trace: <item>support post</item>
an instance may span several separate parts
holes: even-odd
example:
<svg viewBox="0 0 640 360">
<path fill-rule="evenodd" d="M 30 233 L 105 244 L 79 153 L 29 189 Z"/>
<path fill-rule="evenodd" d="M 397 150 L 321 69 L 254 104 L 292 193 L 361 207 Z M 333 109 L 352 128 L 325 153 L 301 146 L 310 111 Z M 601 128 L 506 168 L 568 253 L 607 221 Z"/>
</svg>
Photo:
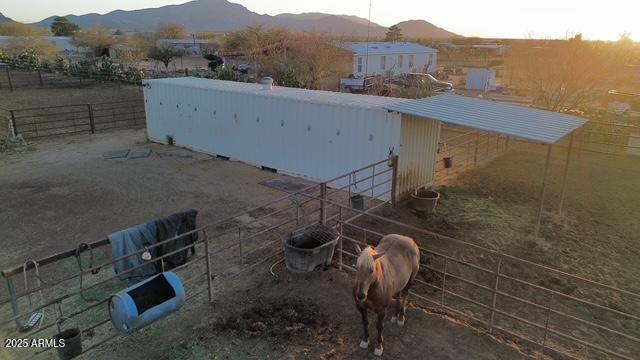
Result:
<svg viewBox="0 0 640 360">
<path fill-rule="evenodd" d="M 339 270 L 342 271 L 343 269 L 343 217 L 342 206 L 340 206 L 339 209 L 339 239 L 338 246 L 339 250 L 338 254 L 339 262 Z"/>
<path fill-rule="evenodd" d="M 327 219 L 327 187 L 326 183 L 321 183 L 320 186 L 321 208 L 320 206 L 320 222 L 322 225 L 326 225 Z"/>
<path fill-rule="evenodd" d="M 7 277 L 6 280 L 11 302 L 12 311 L 15 318 L 16 330 L 22 330 L 22 325 L 18 316 L 20 315 L 19 308 L 16 295 L 15 283 L 12 277 Z"/>
<path fill-rule="evenodd" d="M 7 66 L 6 69 L 7 78 L 9 86 L 10 93 L 11 92 L 15 91 L 14 90 L 12 78 L 9 66 Z"/>
<path fill-rule="evenodd" d="M 40 69 L 38 69 L 38 74 L 39 82 L 40 86 L 43 86 L 44 85 L 43 80 L 42 73 Z"/>
<path fill-rule="evenodd" d="M 494 283 L 492 295 L 492 301 L 490 313 L 490 318 L 488 324 L 488 331 L 491 335 L 493 332 L 493 327 L 495 316 L 497 297 L 498 285 L 500 276 L 500 272 L 502 264 L 502 258 L 500 258 L 497 265 L 494 277 Z"/>
<path fill-rule="evenodd" d="M 391 201 L 393 206 L 397 206 L 397 191 L 398 169 L 398 159 L 399 161 L 398 155 L 394 155 L 392 159 L 392 173 L 391 194 Z"/>
<path fill-rule="evenodd" d="M 541 346 L 540 352 L 543 354 L 546 347 L 546 342 L 548 338 L 549 330 L 549 326 L 551 311 L 552 304 L 554 300 L 554 296 L 553 292 L 551 292 L 549 302 L 546 311 L 546 318 L 545 322 L 544 337 Z"/>
<path fill-rule="evenodd" d="M 206 260 L 207 282 L 208 286 L 208 290 L 209 302 L 213 302 L 213 286 L 212 281 L 211 262 L 209 246 L 206 230 L 203 230 L 204 244 Z"/>
<path fill-rule="evenodd" d="M 95 130 L 94 115 L 92 104 L 87 104 L 90 124 L 91 133 L 94 134 L 95 134 Z"/>
<path fill-rule="evenodd" d="M 534 232 L 534 237 L 537 238 L 539 234 L 544 206 L 544 202 L 547 188 L 547 181 L 550 164 L 551 153 L 552 149 L 552 145 L 549 143 L 548 147 L 545 165 L 544 174 L 541 192 L 540 197 L 540 203 L 538 211 L 536 224 Z"/>
<path fill-rule="evenodd" d="M 569 145 L 568 149 L 562 181 L 560 198 L 559 202 L 558 213 L 561 214 L 562 212 L 564 199 L 565 195 L 567 178 L 568 178 L 568 173 L 570 162 L 573 147 L 574 139 L 574 133 L 571 133 L 569 141 Z"/>
<path fill-rule="evenodd" d="M 241 229 L 242 228 L 238 227 L 238 235 L 239 247 L 240 263 L 242 267 L 244 265 L 243 256 L 242 242 L 241 233 Z"/>
<path fill-rule="evenodd" d="M 475 148 L 474 155 L 474 167 L 477 167 L 478 156 L 479 146 L 479 145 L 480 133 L 476 134 Z"/>
<path fill-rule="evenodd" d="M 447 267 L 447 258 L 444 258 L 443 271 L 442 287 L 441 292 L 442 290 L 441 297 L 441 305 L 442 309 L 444 309 L 445 303 L 446 283 Z"/>
<path fill-rule="evenodd" d="M 19 132 L 18 131 L 16 123 L 15 115 L 14 110 L 10 110 L 11 123 L 12 127 L 12 133 L 13 137 L 17 136 Z"/>
</svg>

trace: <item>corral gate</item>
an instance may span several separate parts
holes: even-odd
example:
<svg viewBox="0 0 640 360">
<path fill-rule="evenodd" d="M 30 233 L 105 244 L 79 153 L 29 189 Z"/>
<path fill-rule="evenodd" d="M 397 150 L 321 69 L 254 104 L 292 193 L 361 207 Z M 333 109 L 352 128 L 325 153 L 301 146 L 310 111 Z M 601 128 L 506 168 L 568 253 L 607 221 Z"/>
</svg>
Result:
<svg viewBox="0 0 640 360">
<path fill-rule="evenodd" d="M 335 227 L 341 233 L 334 261 L 341 270 L 353 270 L 355 254 L 349 250 L 353 243 L 374 244 L 382 234 L 394 232 L 413 236 L 421 245 L 424 262 L 421 266 L 425 277 L 418 279 L 412 293 L 412 302 L 463 320 L 480 330 L 524 344 L 531 355 L 542 354 L 572 358 L 600 358 L 604 356 L 632 360 L 640 351 L 640 340 L 634 330 L 640 325 L 638 313 L 612 308 L 611 301 L 625 302 L 629 307 L 639 309 L 640 295 L 558 270 L 399 222 L 379 214 L 389 203 L 372 197 L 387 181 L 383 175 L 394 172 L 396 161 L 386 159 L 341 176 L 348 185 L 333 188 L 327 185 L 341 179 L 336 178 L 230 217 L 201 227 L 193 231 L 199 235 L 197 243 L 175 251 L 195 246 L 198 252 L 191 260 L 175 270 L 183 276 L 190 304 L 206 292 L 209 302 L 215 299 L 217 286 L 258 266 L 282 257 L 281 235 L 319 223 Z M 67 252 L 2 271 L 11 296 L 0 301 L 0 308 L 5 314 L 9 305 L 16 314 L 3 317 L 0 327 L 4 330 L 21 325 L 32 312 L 46 310 L 54 320 L 27 334 L 15 335 L 15 328 L 7 337 L 39 338 L 51 336 L 68 320 L 91 319 L 90 323 L 82 323 L 82 331 L 99 334 L 85 341 L 85 353 L 119 336 L 111 326 L 105 310 L 109 295 L 128 285 L 109 283 L 118 276 L 94 275 L 95 270 L 111 267 L 113 263 L 105 246 L 108 242 L 104 239 Z M 576 283 L 580 290 L 571 295 L 547 285 L 536 283 L 541 278 L 547 279 L 548 284 L 567 282 Z M 349 203 L 352 195 L 357 193 L 366 197 L 364 211 L 353 209 Z M 80 269 L 53 279 L 54 272 L 69 267 L 69 261 Z M 102 297 L 77 302 L 95 296 L 98 288 L 107 288 Z M 28 297 L 36 297 L 41 291 L 47 293 L 40 303 Z M 17 285 L 24 275 L 29 280 L 19 290 Z M 36 356 L 52 349 L 33 350 L 32 355 Z M 106 260 L 97 265 L 93 263 L 102 255 Z M 69 312 L 68 302 L 77 305 L 74 311 Z M 153 245 L 160 246 L 176 238 Z M 136 251 L 124 257 L 137 255 Z"/>
</svg>

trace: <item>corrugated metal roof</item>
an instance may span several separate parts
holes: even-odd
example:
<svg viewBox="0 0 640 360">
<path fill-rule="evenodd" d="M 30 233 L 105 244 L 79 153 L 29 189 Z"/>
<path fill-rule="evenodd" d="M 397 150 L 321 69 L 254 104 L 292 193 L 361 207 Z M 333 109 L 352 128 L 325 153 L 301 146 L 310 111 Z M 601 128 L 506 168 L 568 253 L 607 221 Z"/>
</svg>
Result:
<svg viewBox="0 0 640 360">
<path fill-rule="evenodd" d="M 448 123 L 526 139 L 549 144 L 554 143 L 583 125 L 587 120 L 574 116 L 522 106 L 500 103 L 488 100 L 447 94 L 406 102 L 390 104 L 386 108 L 400 113 L 423 117 Z"/>
<path fill-rule="evenodd" d="M 368 46 L 368 55 L 404 54 L 437 53 L 436 49 L 421 45 L 416 43 L 400 42 L 350 42 L 340 45 L 344 48 L 358 55 L 366 55 Z"/>
<path fill-rule="evenodd" d="M 154 79 L 144 81 L 153 87 L 153 84 L 168 84 L 178 86 L 207 89 L 229 92 L 249 94 L 260 96 L 282 98 L 314 103 L 338 105 L 349 107 L 366 108 L 382 110 L 386 110 L 386 106 L 395 103 L 411 101 L 407 99 L 367 95 L 363 95 L 325 91 L 300 89 L 274 86 L 271 90 L 266 90 L 259 84 L 217 80 L 189 77 L 183 77 L 179 78 Z"/>
</svg>

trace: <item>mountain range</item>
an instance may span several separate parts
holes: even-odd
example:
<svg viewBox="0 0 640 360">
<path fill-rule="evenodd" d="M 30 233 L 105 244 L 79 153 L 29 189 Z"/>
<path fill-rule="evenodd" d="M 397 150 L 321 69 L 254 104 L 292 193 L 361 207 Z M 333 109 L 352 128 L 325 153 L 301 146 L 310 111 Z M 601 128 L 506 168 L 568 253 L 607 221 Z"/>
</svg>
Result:
<svg viewBox="0 0 640 360">
<path fill-rule="evenodd" d="M 322 13 L 263 15 L 251 11 L 242 5 L 223 0 L 195 0 L 183 4 L 128 11 L 120 10 L 113 11 L 103 15 L 94 13 L 83 15 L 65 15 L 68 20 L 82 27 L 104 26 L 108 28 L 135 31 L 155 31 L 161 22 L 171 22 L 183 24 L 188 32 L 224 32 L 240 30 L 251 25 L 263 25 L 269 27 L 285 27 L 294 32 L 314 31 L 326 34 L 365 37 L 369 31 L 371 37 L 382 37 L 388 29 L 375 23 L 369 24 L 367 19 L 346 15 L 334 15 Z M 407 38 L 449 38 L 458 36 L 423 20 L 412 20 L 398 24 Z M 52 16 L 32 25 L 49 28 L 56 16 Z"/>
<path fill-rule="evenodd" d="M 14 22 L 12 19 L 5 16 L 1 13 L 0 14 L 0 25 L 1 23 Z"/>
</svg>

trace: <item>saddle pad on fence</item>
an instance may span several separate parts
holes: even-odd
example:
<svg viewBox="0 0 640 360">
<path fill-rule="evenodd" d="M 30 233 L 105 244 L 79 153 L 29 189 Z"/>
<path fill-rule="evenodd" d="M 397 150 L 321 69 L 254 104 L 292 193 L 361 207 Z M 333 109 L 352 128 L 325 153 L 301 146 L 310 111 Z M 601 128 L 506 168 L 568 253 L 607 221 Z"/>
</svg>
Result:
<svg viewBox="0 0 640 360">
<path fill-rule="evenodd" d="M 120 150 L 110 151 L 103 153 L 103 158 L 107 160 L 114 159 L 120 159 L 127 158 L 129 154 L 130 150 L 128 149 L 124 149 L 126 150 Z"/>
</svg>

